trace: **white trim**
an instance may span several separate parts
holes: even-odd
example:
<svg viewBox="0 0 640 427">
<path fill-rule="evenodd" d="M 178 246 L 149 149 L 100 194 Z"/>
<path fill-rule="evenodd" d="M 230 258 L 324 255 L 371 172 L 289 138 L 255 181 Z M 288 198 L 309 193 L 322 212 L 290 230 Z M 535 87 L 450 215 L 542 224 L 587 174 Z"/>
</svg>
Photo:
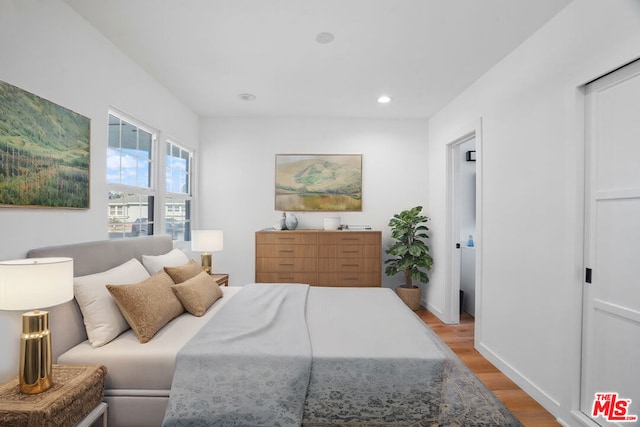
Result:
<svg viewBox="0 0 640 427">
<path fill-rule="evenodd" d="M 605 200 L 612 200 L 631 199 L 640 198 L 640 188 L 627 188 L 629 189 L 607 190 L 601 190 L 595 192 L 595 197 L 596 201 Z"/>
<path fill-rule="evenodd" d="M 483 343 L 475 345 L 478 352 L 515 383 L 525 392 L 546 409 L 553 408 L 557 414 L 560 402 L 547 393 L 542 389 L 536 386 L 535 383 L 528 378 L 503 359 Z"/>
<path fill-rule="evenodd" d="M 476 156 L 476 243 L 474 241 L 476 258 L 475 285 L 475 315 L 474 342 L 477 343 L 481 342 L 482 324 L 482 311 L 483 269 L 483 190 L 483 128 L 482 117 L 475 122 Z"/>
<path fill-rule="evenodd" d="M 447 144 L 446 158 L 447 170 L 446 197 L 447 210 L 446 217 L 446 273 L 445 284 L 446 282 L 443 319 L 445 323 L 452 324 L 459 324 L 459 310 L 455 310 L 455 300 L 459 302 L 460 280 L 460 256 L 461 250 L 455 247 L 459 241 L 457 234 L 459 227 L 459 215 L 457 215 L 458 209 L 455 196 L 458 190 L 459 150 L 459 145 L 463 142 L 473 137 L 473 134 L 468 134 Z"/>
<path fill-rule="evenodd" d="M 481 328 L 477 326 L 481 318 L 481 302 L 482 220 L 482 119 L 480 118 L 457 132 L 459 136 L 447 143 L 446 148 L 447 163 L 446 200 L 446 231 L 445 292 L 444 311 L 441 317 L 444 323 L 453 324 L 459 323 L 459 276 L 460 272 L 456 261 L 459 257 L 460 250 L 455 248 L 459 240 L 456 234 L 458 229 L 458 219 L 456 214 L 455 197 L 457 185 L 457 176 L 459 156 L 457 156 L 459 145 L 475 137 L 476 145 L 476 235 L 474 241 L 476 255 L 475 282 L 476 286 L 475 329 L 475 341 L 479 342 Z"/>
<path fill-rule="evenodd" d="M 573 190 L 575 199 L 573 207 L 575 214 L 574 240 L 575 254 L 574 262 L 575 270 L 572 286 L 580 289 L 581 300 L 577 302 L 575 311 L 577 316 L 570 320 L 574 326 L 574 333 L 576 337 L 575 345 L 568 345 L 567 348 L 570 352 L 569 359 L 578 361 L 569 374 L 571 386 L 569 409 L 573 418 L 579 421 L 589 418 L 580 410 L 582 367 L 582 351 L 584 296 L 585 289 L 583 283 L 585 267 L 585 216 L 586 208 L 585 203 L 586 167 L 586 86 L 576 86 L 574 115 L 575 123 L 573 130 L 574 134 L 572 140 L 575 143 L 567 145 L 568 158 L 575 157 L 575 187 L 567 187 L 567 195 Z M 581 413 L 580 419 L 576 419 L 576 413 Z M 595 425 L 582 423 L 584 425 Z"/>
<path fill-rule="evenodd" d="M 133 125 L 151 134 L 156 134 L 160 132 L 153 127 L 148 125 L 141 121 L 114 107 L 110 106 L 108 109 L 108 114 L 112 115 L 119 118 L 121 120 L 128 122 Z"/>
<path fill-rule="evenodd" d="M 166 177 L 162 181 L 162 188 L 159 192 L 161 196 L 160 204 L 162 213 L 162 230 L 167 231 L 167 221 L 166 202 L 168 198 L 190 204 L 190 216 L 184 220 L 186 233 L 187 226 L 190 230 L 194 229 L 193 224 L 194 210 L 194 205 L 195 165 L 196 161 L 195 150 L 191 148 L 174 138 L 168 137 L 162 143 L 162 153 L 161 157 L 162 165 L 162 169 Z M 167 165 L 167 146 L 170 145 L 178 148 L 182 151 L 188 153 L 188 177 L 189 181 L 188 185 L 189 193 L 178 193 L 167 191 L 167 183 L 166 179 Z M 184 240 L 176 240 L 173 242 L 187 242 L 186 235 L 181 238 Z"/>
<path fill-rule="evenodd" d="M 139 120 L 113 107 L 109 107 L 107 111 L 107 121 L 110 122 L 110 116 L 113 116 L 126 123 L 151 135 L 151 150 L 149 162 L 149 186 L 147 187 L 118 183 L 111 183 L 107 181 L 107 193 L 112 191 L 136 194 L 153 198 L 153 218 L 148 218 L 149 222 L 154 225 L 155 231 L 160 224 L 164 226 L 157 221 L 162 218 L 158 213 L 164 205 L 160 203 L 159 185 L 158 184 L 160 170 L 159 165 L 160 157 L 159 152 L 160 148 L 161 132 L 154 128 L 145 124 Z M 109 148 L 107 140 L 107 155 L 106 160 L 108 163 L 109 157 L 108 152 Z M 109 139 L 110 130 L 108 130 L 107 139 Z M 108 165 L 106 165 L 106 172 L 108 175 Z"/>
</svg>

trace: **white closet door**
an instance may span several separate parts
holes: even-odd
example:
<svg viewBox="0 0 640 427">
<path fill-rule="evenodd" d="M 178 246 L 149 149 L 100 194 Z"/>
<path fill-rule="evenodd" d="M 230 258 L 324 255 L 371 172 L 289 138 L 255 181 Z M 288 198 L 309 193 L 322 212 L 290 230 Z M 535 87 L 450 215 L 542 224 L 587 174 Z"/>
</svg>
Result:
<svg viewBox="0 0 640 427">
<path fill-rule="evenodd" d="M 621 419 L 628 415 L 640 416 L 640 60 L 590 84 L 587 88 L 586 206 L 585 267 L 591 270 L 591 280 L 588 284 L 589 271 L 585 271 L 581 410 L 589 416 L 593 416 L 595 393 L 602 393 L 612 398 L 612 393 L 617 393 L 618 400 L 610 412 L 605 399 L 598 405 L 596 421 L 603 425 L 631 425 Z M 631 399 L 631 404 L 620 403 L 620 399 Z"/>
</svg>

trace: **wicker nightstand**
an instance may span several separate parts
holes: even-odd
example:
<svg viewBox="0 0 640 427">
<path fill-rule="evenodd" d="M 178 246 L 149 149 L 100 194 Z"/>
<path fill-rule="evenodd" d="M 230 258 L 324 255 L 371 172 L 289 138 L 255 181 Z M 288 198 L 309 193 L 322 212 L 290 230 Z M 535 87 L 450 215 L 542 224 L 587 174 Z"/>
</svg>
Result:
<svg viewBox="0 0 640 427">
<path fill-rule="evenodd" d="M 104 391 L 104 382 L 107 370 L 105 366 L 93 365 L 53 365 L 53 386 L 48 390 L 38 394 L 30 395 L 20 394 L 17 377 L 10 381 L 0 386 L 0 426 L 20 427 L 25 426 L 66 426 L 89 425 L 101 416 L 106 427 L 107 404 L 102 402 Z"/>
</svg>

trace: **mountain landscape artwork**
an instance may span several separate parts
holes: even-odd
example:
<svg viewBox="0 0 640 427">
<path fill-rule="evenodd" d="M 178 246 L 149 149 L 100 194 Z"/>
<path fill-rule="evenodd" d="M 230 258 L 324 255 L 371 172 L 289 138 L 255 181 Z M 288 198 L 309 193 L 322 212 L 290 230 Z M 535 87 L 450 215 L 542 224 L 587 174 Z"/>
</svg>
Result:
<svg viewBox="0 0 640 427">
<path fill-rule="evenodd" d="M 9 207 L 52 207 L 85 209 L 89 207 L 90 119 L 0 80 L 0 206 Z"/>
<path fill-rule="evenodd" d="M 281 211 L 362 211 L 362 155 L 301 155 L 277 154 L 276 159 L 275 198 L 275 209 Z"/>
</svg>

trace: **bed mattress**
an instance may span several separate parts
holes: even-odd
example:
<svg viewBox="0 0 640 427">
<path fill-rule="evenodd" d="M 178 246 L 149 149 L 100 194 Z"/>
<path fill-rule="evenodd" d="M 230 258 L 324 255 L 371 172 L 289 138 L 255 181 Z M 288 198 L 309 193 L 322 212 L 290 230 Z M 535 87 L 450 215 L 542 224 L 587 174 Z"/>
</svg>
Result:
<svg viewBox="0 0 640 427">
<path fill-rule="evenodd" d="M 426 327 L 391 290 L 379 288 L 329 288 L 287 284 L 251 284 L 244 287 L 179 353 L 163 426 L 203 425 L 268 425 L 274 420 L 282 421 L 282 425 L 332 425 L 339 421 L 356 420 L 365 425 L 382 421 L 398 426 L 413 425 L 420 421 L 436 421 L 442 399 L 446 356 Z"/>
<path fill-rule="evenodd" d="M 176 354 L 218 311 L 228 301 L 242 288 L 238 287 L 221 287 L 224 294 L 202 317 L 196 317 L 186 312 L 167 324 L 147 343 L 141 344 L 132 330 L 127 331 L 105 346 L 93 348 L 87 340 L 59 356 L 57 364 L 101 364 L 106 366 L 108 371 L 105 383 L 105 395 L 122 394 L 135 395 L 137 390 L 145 390 L 144 395 L 168 396 L 173 377 Z"/>
<path fill-rule="evenodd" d="M 381 288 L 344 288 L 310 287 L 306 310 L 307 323 L 314 358 L 393 358 L 444 359 L 443 355 L 435 343 L 427 336 L 424 323 L 397 298 L 391 289 Z"/>
<path fill-rule="evenodd" d="M 442 360 L 444 355 L 426 333 L 424 325 L 414 314 L 406 309 L 403 302 L 394 295 L 392 290 L 379 288 L 338 288 L 310 287 L 306 307 L 306 317 L 312 351 L 313 359 L 350 358 L 380 359 L 385 358 L 408 358 Z M 224 294 L 201 318 L 186 313 L 171 321 L 146 344 L 139 343 L 133 331 L 127 331 L 105 346 L 94 348 L 86 341 L 76 346 L 60 356 L 56 363 L 67 364 L 104 364 L 108 370 L 105 386 L 105 395 L 136 395 L 140 391 L 145 395 L 168 396 L 172 383 L 176 354 L 242 287 L 222 287 Z"/>
</svg>

